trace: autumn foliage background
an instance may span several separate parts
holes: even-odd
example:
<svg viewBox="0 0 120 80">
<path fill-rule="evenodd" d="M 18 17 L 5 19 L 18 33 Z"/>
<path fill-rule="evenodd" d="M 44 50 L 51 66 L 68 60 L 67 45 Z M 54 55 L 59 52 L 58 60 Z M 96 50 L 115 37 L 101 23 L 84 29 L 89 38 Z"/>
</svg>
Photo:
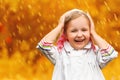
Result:
<svg viewBox="0 0 120 80">
<path fill-rule="evenodd" d="M 59 18 L 62 14 L 68 10 L 75 8 L 81 9 L 90 13 L 95 23 L 96 29 L 99 35 L 100 35 L 112 45 L 116 50 L 120 52 L 120 10 L 119 6 L 120 4 L 120 0 L 0 0 L 0 80 L 51 80 L 52 72 L 53 68 L 53 64 L 52 64 L 42 55 L 40 51 L 36 49 L 36 46 L 40 39 L 57 25 Z M 119 70 L 120 64 L 120 56 L 117 57 L 119 58 L 117 58 L 112 61 L 102 70 L 105 76 L 106 80 L 120 80 L 120 68 Z"/>
</svg>

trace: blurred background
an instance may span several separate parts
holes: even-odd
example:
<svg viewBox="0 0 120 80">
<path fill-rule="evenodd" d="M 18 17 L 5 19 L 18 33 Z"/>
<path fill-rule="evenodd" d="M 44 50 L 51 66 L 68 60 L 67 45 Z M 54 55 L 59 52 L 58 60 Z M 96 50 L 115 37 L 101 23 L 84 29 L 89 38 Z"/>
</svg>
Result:
<svg viewBox="0 0 120 80">
<path fill-rule="evenodd" d="M 95 23 L 96 29 L 99 35 L 100 35 L 107 41 L 119 52 L 120 52 L 120 10 L 119 6 L 120 4 L 120 0 L 0 0 L 0 80 L 51 80 L 53 68 L 53 64 L 52 64 L 44 57 L 40 51 L 36 49 L 36 46 L 40 39 L 50 31 L 57 26 L 58 21 L 60 16 L 65 12 L 68 10 L 75 8 L 81 9 L 90 13 Z M 119 58 L 117 58 L 112 61 L 102 70 L 105 76 L 106 80 L 120 80 L 120 68 L 119 70 L 120 64 L 120 56 L 117 57 Z"/>
</svg>

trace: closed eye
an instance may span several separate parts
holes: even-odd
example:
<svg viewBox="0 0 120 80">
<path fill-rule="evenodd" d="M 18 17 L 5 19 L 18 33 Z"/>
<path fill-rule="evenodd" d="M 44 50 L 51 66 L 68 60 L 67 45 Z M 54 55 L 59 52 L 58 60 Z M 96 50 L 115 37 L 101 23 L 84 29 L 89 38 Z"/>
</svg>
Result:
<svg viewBox="0 0 120 80">
<path fill-rule="evenodd" d="M 70 31 L 72 32 L 77 32 L 79 30 L 75 29 L 73 30 Z"/>
<path fill-rule="evenodd" d="M 82 31 L 88 31 L 88 29 L 84 28 L 83 27 Z"/>
</svg>

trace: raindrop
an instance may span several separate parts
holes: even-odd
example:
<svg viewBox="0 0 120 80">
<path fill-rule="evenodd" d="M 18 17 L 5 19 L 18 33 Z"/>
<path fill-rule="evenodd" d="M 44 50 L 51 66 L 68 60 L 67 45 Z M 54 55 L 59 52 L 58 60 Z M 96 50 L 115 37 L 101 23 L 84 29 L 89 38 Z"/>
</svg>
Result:
<svg viewBox="0 0 120 80">
<path fill-rule="evenodd" d="M 110 7 L 109 7 L 107 2 L 105 0 L 104 3 L 109 12 L 111 10 Z"/>
<path fill-rule="evenodd" d="M 118 18 L 116 14 L 114 14 L 114 17 L 117 22 Z"/>
</svg>

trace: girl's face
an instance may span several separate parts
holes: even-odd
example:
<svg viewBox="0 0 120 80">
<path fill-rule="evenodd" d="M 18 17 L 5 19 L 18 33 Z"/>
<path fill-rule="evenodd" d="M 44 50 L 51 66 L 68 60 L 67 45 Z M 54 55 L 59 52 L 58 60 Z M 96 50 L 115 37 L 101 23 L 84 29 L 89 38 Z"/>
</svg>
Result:
<svg viewBox="0 0 120 80">
<path fill-rule="evenodd" d="M 66 31 L 65 32 L 67 39 L 72 47 L 77 50 L 80 49 L 84 48 L 87 43 L 89 42 L 90 38 L 90 31 L 89 22 L 87 18 L 84 16 L 82 15 L 77 18 L 69 21 L 66 25 Z"/>
</svg>

